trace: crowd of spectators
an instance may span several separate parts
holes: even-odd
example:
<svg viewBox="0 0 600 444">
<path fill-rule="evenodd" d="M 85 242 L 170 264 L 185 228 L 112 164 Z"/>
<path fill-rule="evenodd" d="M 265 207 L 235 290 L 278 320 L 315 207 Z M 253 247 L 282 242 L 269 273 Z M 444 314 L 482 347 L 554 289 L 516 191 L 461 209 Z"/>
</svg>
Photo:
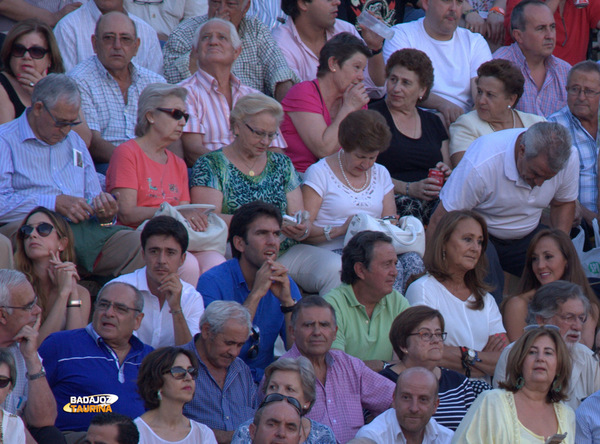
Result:
<svg viewBox="0 0 600 444">
<path fill-rule="evenodd" d="M 0 443 L 21 444 L 251 444 L 539 443 L 600 444 L 600 303 L 593 266 L 571 240 L 582 231 L 587 251 L 592 244 L 600 208 L 600 64 L 592 60 L 593 30 L 600 29 L 600 0 L 147 0 L 0 0 Z"/>
</svg>

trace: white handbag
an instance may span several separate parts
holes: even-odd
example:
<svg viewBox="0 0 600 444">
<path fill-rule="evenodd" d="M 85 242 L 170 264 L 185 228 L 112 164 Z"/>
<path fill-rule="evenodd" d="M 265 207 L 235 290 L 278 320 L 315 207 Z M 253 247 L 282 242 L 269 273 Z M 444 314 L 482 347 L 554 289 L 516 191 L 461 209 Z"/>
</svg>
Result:
<svg viewBox="0 0 600 444">
<path fill-rule="evenodd" d="M 154 217 L 163 215 L 173 217 L 184 225 L 188 233 L 189 240 L 188 251 L 195 252 L 213 250 L 225 255 L 227 243 L 228 228 L 225 222 L 220 217 L 213 213 L 208 214 L 208 228 L 204 231 L 195 231 L 191 226 L 187 219 L 174 207 L 164 201 L 154 215 Z M 147 222 L 147 220 L 136 229 L 141 231 Z"/>
<path fill-rule="evenodd" d="M 576 237 L 572 239 L 574 245 L 584 270 L 586 277 L 600 279 L 600 231 L 597 218 L 592 221 L 595 240 L 595 247 L 590 249 L 589 251 L 583 251 L 585 239 L 585 234 L 583 229 L 579 226 L 579 232 Z"/>
<path fill-rule="evenodd" d="M 348 243 L 353 236 L 359 232 L 368 230 L 382 232 L 392 238 L 392 243 L 398 255 L 409 252 L 416 252 L 422 257 L 425 251 L 425 231 L 422 222 L 414 216 L 407 216 L 401 217 L 396 225 L 389 220 L 385 220 L 373 217 L 366 213 L 362 212 L 357 214 L 352 218 L 345 236 L 344 242 L 344 246 Z"/>
</svg>

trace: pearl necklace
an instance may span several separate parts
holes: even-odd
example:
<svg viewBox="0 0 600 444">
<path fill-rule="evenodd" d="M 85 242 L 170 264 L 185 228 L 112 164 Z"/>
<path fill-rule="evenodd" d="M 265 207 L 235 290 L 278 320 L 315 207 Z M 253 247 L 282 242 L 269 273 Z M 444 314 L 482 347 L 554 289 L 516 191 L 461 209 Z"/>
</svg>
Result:
<svg viewBox="0 0 600 444">
<path fill-rule="evenodd" d="M 516 123 L 515 120 L 515 111 L 511 109 L 512 121 L 512 128 L 515 128 Z M 494 128 L 490 122 L 488 122 L 488 124 L 494 133 L 495 132 L 498 131 Z"/>
<path fill-rule="evenodd" d="M 347 186 L 356 193 L 361 192 L 366 189 L 369 184 L 369 178 L 370 180 L 369 171 L 368 169 L 365 173 L 366 177 L 365 183 L 362 187 L 358 188 L 353 187 L 347 177 L 341 160 L 341 152 L 344 150 L 340 150 L 339 152 L 338 150 L 338 161 L 342 174 Z"/>
</svg>

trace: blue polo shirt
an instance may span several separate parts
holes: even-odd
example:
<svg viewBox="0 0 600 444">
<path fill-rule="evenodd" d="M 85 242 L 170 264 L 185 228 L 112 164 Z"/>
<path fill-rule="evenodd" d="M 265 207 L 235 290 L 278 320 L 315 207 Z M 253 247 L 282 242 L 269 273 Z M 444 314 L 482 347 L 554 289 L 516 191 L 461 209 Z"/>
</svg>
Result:
<svg viewBox="0 0 600 444">
<path fill-rule="evenodd" d="M 286 337 L 284 316 L 280 308 L 280 302 L 273 293 L 269 290 L 259 303 L 252 323 L 260 329 L 260 341 L 258 355 L 253 359 L 246 359 L 247 351 L 253 345 L 253 341 L 250 337 L 240 352 L 239 357 L 250 367 L 254 380 L 258 383 L 262 378 L 266 367 L 273 362 L 274 358 L 273 352 L 276 339 L 280 334 L 284 341 Z M 197 287 L 204 300 L 205 307 L 215 300 L 235 301 L 243 304 L 250 292 L 237 259 L 232 259 L 207 271 L 200 276 Z M 298 287 L 289 276 L 291 297 L 297 302 L 301 297 Z"/>
<path fill-rule="evenodd" d="M 130 340 L 131 349 L 121 365 L 116 354 L 93 329 L 90 323 L 86 328 L 56 332 L 47 337 L 39 349 L 47 375 L 47 380 L 57 402 L 58 417 L 55 424 L 60 430 L 85 431 L 89 426 L 92 417 L 101 412 L 112 411 L 134 418 L 139 416 L 145 412 L 143 401 L 137 392 L 137 373 L 143 358 L 153 350 L 150 346 L 144 344 L 133 335 Z"/>
<path fill-rule="evenodd" d="M 206 425 L 212 429 L 228 431 L 235 431 L 240 424 L 253 417 L 258 406 L 257 389 L 248 366 L 241 359 L 236 358 L 228 368 L 223 388 L 216 382 L 199 356 L 195 343 L 201 334 L 197 334 L 194 339 L 182 347 L 195 355 L 199 362 L 199 372 L 196 378 L 196 389 L 192 400 L 184 405 L 183 413 L 186 417 Z"/>
</svg>

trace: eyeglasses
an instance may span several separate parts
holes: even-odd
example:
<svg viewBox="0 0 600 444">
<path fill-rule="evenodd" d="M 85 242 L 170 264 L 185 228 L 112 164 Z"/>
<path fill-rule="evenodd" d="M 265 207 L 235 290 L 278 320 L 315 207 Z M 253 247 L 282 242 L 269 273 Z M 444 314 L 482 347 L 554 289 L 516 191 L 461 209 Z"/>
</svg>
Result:
<svg viewBox="0 0 600 444">
<path fill-rule="evenodd" d="M 188 122 L 189 118 L 189 114 L 185 112 L 178 109 L 170 108 L 155 108 L 158 110 L 165 113 L 170 115 L 173 119 L 178 121 L 182 118 L 184 118 L 186 123 Z"/>
<path fill-rule="evenodd" d="M 158 5 L 163 3 L 165 1 L 163 0 L 134 0 L 132 1 L 136 4 L 143 5 Z"/>
<path fill-rule="evenodd" d="M 22 235 L 24 239 L 28 239 L 32 234 L 35 230 L 42 237 L 47 237 L 53 232 L 54 226 L 49 223 L 43 222 L 36 226 L 24 225 L 18 229 Z"/>
<path fill-rule="evenodd" d="M 523 330 L 526 332 L 539 328 L 543 328 L 551 330 L 556 330 L 554 331 L 560 332 L 560 328 L 558 326 L 551 324 L 546 324 L 542 325 L 536 324 L 532 324 L 525 326 Z"/>
<path fill-rule="evenodd" d="M 0 388 L 4 388 L 8 386 L 8 384 L 12 382 L 11 378 L 6 376 L 0 376 Z"/>
<path fill-rule="evenodd" d="M 49 109 L 44 102 L 42 102 L 43 106 L 46 111 L 50 116 L 54 122 L 54 126 L 58 128 L 63 128 L 68 126 L 72 128 L 73 127 L 78 125 L 81 124 L 81 121 L 67 121 L 57 120 L 50 111 Z"/>
<path fill-rule="evenodd" d="M 579 96 L 582 91 L 585 97 L 593 97 L 599 95 L 600 95 L 600 91 L 595 91 L 587 88 L 583 89 L 581 87 L 577 86 L 566 87 L 568 94 L 575 96 Z"/>
<path fill-rule="evenodd" d="M 32 311 L 35 306 L 36 306 L 38 299 L 37 294 L 32 301 L 22 306 L 2 306 L 3 308 L 18 309 L 26 311 Z"/>
<path fill-rule="evenodd" d="M 189 374 L 192 379 L 196 378 L 198 374 L 198 368 L 190 367 L 186 369 L 180 366 L 173 367 L 163 374 L 170 373 L 173 378 L 177 380 L 181 380 L 185 379 L 186 374 Z"/>
<path fill-rule="evenodd" d="M 136 39 L 134 36 L 127 34 L 121 35 L 119 36 L 113 33 L 109 33 L 101 36 L 101 40 L 104 45 L 113 46 L 119 39 L 121 46 L 127 47 L 131 46 L 135 43 Z"/>
<path fill-rule="evenodd" d="M 103 300 L 100 300 L 95 303 L 96 310 L 105 312 L 109 310 L 111 306 L 113 307 L 115 312 L 119 314 L 124 315 L 128 314 L 130 311 L 141 312 L 139 309 L 126 306 L 125 304 Z"/>
<path fill-rule="evenodd" d="M 250 338 L 253 342 L 252 346 L 248 350 L 246 354 L 246 359 L 251 360 L 256 358 L 259 352 L 260 336 L 260 331 L 257 326 L 253 326 L 251 332 Z"/>
<path fill-rule="evenodd" d="M 300 416 L 302 416 L 302 408 L 300 402 L 295 398 L 287 396 L 277 393 L 273 393 L 268 395 L 267 395 L 261 403 L 259 409 L 271 403 L 275 402 L 286 401 L 295 408 Z"/>
<path fill-rule="evenodd" d="M 38 46 L 32 46 L 28 48 L 23 45 L 19 44 L 13 44 L 11 51 L 11 56 L 15 57 L 20 58 L 24 57 L 25 53 L 29 53 L 30 57 L 33 59 L 42 59 L 49 51 L 48 49 Z"/>
<path fill-rule="evenodd" d="M 447 332 L 437 332 L 433 333 L 429 331 L 425 330 L 423 330 L 418 332 L 409 334 L 406 336 L 419 336 L 422 341 L 430 343 L 435 336 L 436 341 L 437 340 L 443 342 L 446 340 L 447 336 Z"/>
<path fill-rule="evenodd" d="M 256 136 L 260 138 L 261 140 L 266 137 L 271 142 L 274 138 L 278 137 L 279 133 L 277 132 L 272 133 L 268 133 L 263 131 L 258 131 L 252 128 L 251 126 L 244 122 L 245 126 Z"/>
<path fill-rule="evenodd" d="M 572 313 L 568 313 L 563 315 L 556 314 L 556 316 L 564 322 L 571 324 L 575 322 L 575 321 L 579 321 L 581 324 L 585 324 L 587 320 L 587 314 L 576 315 Z"/>
</svg>

